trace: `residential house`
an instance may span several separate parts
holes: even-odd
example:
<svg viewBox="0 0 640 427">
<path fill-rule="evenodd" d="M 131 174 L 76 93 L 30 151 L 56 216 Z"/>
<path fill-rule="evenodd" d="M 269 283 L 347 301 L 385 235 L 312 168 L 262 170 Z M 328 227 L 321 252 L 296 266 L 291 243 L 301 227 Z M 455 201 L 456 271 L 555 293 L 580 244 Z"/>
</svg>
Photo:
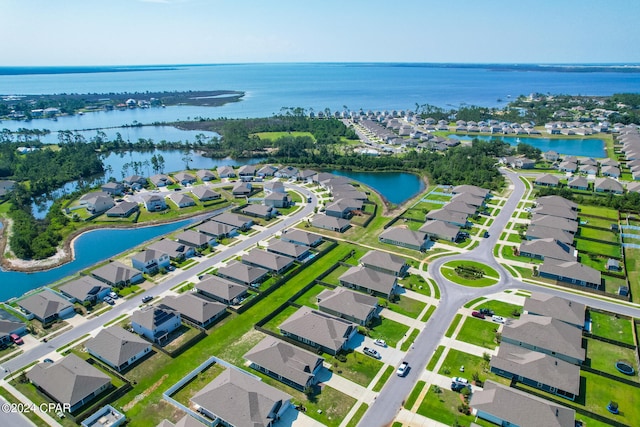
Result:
<svg viewBox="0 0 640 427">
<path fill-rule="evenodd" d="M 167 339 L 169 334 L 179 328 L 181 324 L 181 317 L 179 313 L 173 310 L 154 306 L 146 306 L 139 310 L 134 311 L 131 317 L 131 325 L 135 333 L 142 335 L 152 342 L 161 344 Z"/>
<path fill-rule="evenodd" d="M 499 348 L 498 354 L 491 357 L 490 368 L 491 372 L 527 385 L 574 401 L 580 390 L 580 367 L 573 364 L 544 353 L 534 351 L 507 343 L 502 343 Z"/>
<path fill-rule="evenodd" d="M 316 384 L 318 380 L 317 376 L 323 366 L 324 358 L 315 354 L 280 340 L 271 336 L 267 336 L 242 357 L 246 359 L 251 363 L 251 367 L 301 391 Z"/>
<path fill-rule="evenodd" d="M 149 194 L 143 196 L 143 200 L 145 207 L 148 212 L 152 212 L 159 211 L 166 209 L 167 207 L 165 200 L 163 197 L 157 194 Z"/>
<path fill-rule="evenodd" d="M 206 182 L 211 181 L 216 179 L 215 175 L 212 171 L 205 169 L 201 169 L 196 172 L 196 175 L 201 181 Z"/>
<path fill-rule="evenodd" d="M 333 217 L 322 214 L 315 214 L 311 221 L 311 226 L 337 232 L 342 233 L 347 230 L 350 226 L 349 220 L 342 218 Z"/>
<path fill-rule="evenodd" d="M 474 415 L 500 426 L 541 427 L 575 427 L 575 411 L 567 407 L 536 397 L 528 393 L 518 390 L 487 380 L 484 384 L 483 390 L 473 393 L 470 403 Z"/>
<path fill-rule="evenodd" d="M 436 209 L 428 212 L 426 216 L 426 220 L 437 220 L 445 222 L 463 228 L 467 226 L 467 219 L 468 215 L 463 213 L 455 212 L 443 208 L 441 209 Z"/>
<path fill-rule="evenodd" d="M 586 191 L 589 187 L 589 183 L 587 179 L 584 177 L 580 176 L 576 176 L 569 180 L 568 185 L 569 188 L 573 189 Z"/>
<path fill-rule="evenodd" d="M 272 240 L 267 249 L 268 252 L 270 252 L 292 258 L 297 261 L 301 261 L 310 255 L 310 249 L 308 246 L 300 245 L 281 240 Z"/>
<path fill-rule="evenodd" d="M 235 261 L 226 266 L 218 269 L 217 275 L 235 282 L 249 286 L 255 286 L 263 281 L 270 271 L 260 267 L 256 267 Z"/>
<path fill-rule="evenodd" d="M 536 199 L 536 206 L 541 207 L 546 205 L 559 206 L 566 208 L 570 210 L 577 211 L 578 207 L 577 203 L 574 202 L 559 196 L 553 195 L 548 196 L 543 196 Z"/>
<path fill-rule="evenodd" d="M 586 305 L 567 299 L 540 292 L 533 292 L 530 297 L 525 299 L 523 311 L 531 315 L 535 315 L 546 316 L 554 318 L 581 329 L 584 328 L 586 311 Z"/>
<path fill-rule="evenodd" d="M 574 234 L 563 230 L 546 226 L 538 225 L 529 225 L 525 237 L 526 240 L 531 240 L 548 238 L 552 238 L 557 240 L 563 243 L 568 245 L 572 245 L 574 241 Z"/>
<path fill-rule="evenodd" d="M 469 205 L 474 206 L 477 208 L 485 206 L 485 198 L 480 196 L 475 195 L 470 193 L 458 193 L 451 198 L 449 202 L 463 202 Z"/>
<path fill-rule="evenodd" d="M 27 378 L 40 390 L 60 404 L 70 404 L 69 412 L 73 413 L 111 387 L 110 377 L 71 352 L 63 358 L 53 363 L 38 363 L 27 372 Z"/>
<path fill-rule="evenodd" d="M 234 169 L 230 166 L 219 166 L 217 169 L 217 173 L 220 178 L 220 179 L 225 178 L 232 178 L 236 177 L 236 173 Z"/>
<path fill-rule="evenodd" d="M 576 261 L 577 258 L 575 249 L 567 244 L 553 238 L 546 238 L 542 239 L 538 239 L 522 242 L 519 249 L 520 256 L 543 260 L 548 259 L 553 259 L 561 261 Z"/>
<path fill-rule="evenodd" d="M 409 268 L 409 265 L 405 259 L 399 256 L 386 252 L 378 250 L 371 250 L 361 257 L 360 262 L 365 267 L 402 278 L 406 275 Z"/>
<path fill-rule="evenodd" d="M 562 172 L 569 172 L 573 173 L 574 172 L 578 169 L 578 165 L 574 162 L 570 162 L 565 160 L 566 161 L 561 162 L 558 167 L 558 170 Z"/>
<path fill-rule="evenodd" d="M 128 187 L 137 190 L 143 188 L 147 183 L 147 179 L 144 177 L 137 175 L 133 175 L 131 176 L 125 177 L 123 180 L 123 184 Z"/>
<path fill-rule="evenodd" d="M 198 412 L 217 422 L 224 426 L 245 427 L 272 427 L 291 407 L 291 396 L 235 368 L 227 368 L 200 391 L 191 398 L 191 402 Z"/>
<path fill-rule="evenodd" d="M 40 321 L 44 325 L 48 325 L 56 320 L 73 316 L 75 313 L 74 308 L 72 303 L 53 292 L 49 290 L 45 290 L 31 295 L 17 302 L 18 306 L 26 313 L 29 320 L 33 317 Z"/>
<path fill-rule="evenodd" d="M 226 212 L 219 215 L 212 217 L 210 221 L 218 222 L 224 224 L 234 227 L 242 231 L 246 231 L 250 229 L 253 224 L 253 220 L 251 218 L 244 216 Z"/>
<path fill-rule="evenodd" d="M 619 178 L 621 173 L 619 167 L 615 166 L 604 166 L 603 168 L 602 166 L 601 174 L 604 176 L 614 178 Z"/>
<path fill-rule="evenodd" d="M 286 166 L 277 170 L 274 174 L 275 177 L 280 178 L 295 178 L 295 177 L 298 173 L 298 169 L 294 167 L 290 166 Z"/>
<path fill-rule="evenodd" d="M 461 227 L 450 223 L 438 220 L 431 220 L 425 222 L 422 227 L 419 228 L 419 231 L 425 234 L 428 239 L 437 240 L 439 239 L 452 242 L 456 242 L 461 236 Z"/>
<path fill-rule="evenodd" d="M 191 192 L 198 200 L 202 202 L 216 200 L 221 198 L 221 194 L 203 185 L 200 186 L 196 186 L 191 188 Z"/>
<path fill-rule="evenodd" d="M 173 179 L 177 182 L 184 186 L 186 186 L 192 184 L 196 182 L 196 177 L 193 175 L 189 173 L 183 172 L 179 172 L 175 174 L 174 173 Z"/>
<path fill-rule="evenodd" d="M 622 194 L 624 191 L 623 187 L 621 183 L 610 178 L 604 177 L 606 178 L 596 178 L 594 185 L 595 192 L 601 192 L 618 194 Z"/>
<path fill-rule="evenodd" d="M 383 231 L 379 236 L 379 242 L 386 243 L 419 251 L 425 250 L 427 245 L 426 234 L 421 232 L 417 232 L 407 228 L 397 227 L 391 227 Z"/>
<path fill-rule="evenodd" d="M 486 198 L 490 195 L 490 191 L 474 185 L 458 185 L 453 188 L 452 191 L 453 194 L 467 193 L 487 199 Z"/>
<path fill-rule="evenodd" d="M 287 242 L 310 247 L 316 247 L 322 243 L 322 236 L 312 233 L 297 229 L 288 229 L 283 231 L 281 236 L 281 240 Z"/>
<path fill-rule="evenodd" d="M 284 186 L 283 182 L 279 181 L 271 181 L 264 184 L 264 190 L 267 195 L 271 194 L 272 193 L 280 193 L 285 194 L 286 192 L 285 186 Z"/>
<path fill-rule="evenodd" d="M 362 266 L 352 267 L 339 277 L 339 281 L 341 285 L 350 288 L 367 292 L 371 294 L 389 299 L 396 293 L 397 287 L 397 277 L 393 275 L 385 273 Z"/>
<path fill-rule="evenodd" d="M 232 193 L 234 197 L 241 197 L 250 195 L 252 191 L 252 183 L 243 181 L 239 181 L 234 184 L 234 185 L 232 189 Z"/>
<path fill-rule="evenodd" d="M 262 177 L 269 177 L 273 176 L 278 169 L 274 166 L 270 165 L 265 165 L 256 172 L 256 175 Z"/>
<path fill-rule="evenodd" d="M 9 194 L 14 189 L 16 182 L 12 180 L 0 180 L 0 199 L 2 199 L 6 198 Z"/>
<path fill-rule="evenodd" d="M 193 206 L 196 204 L 193 198 L 192 198 L 186 194 L 182 193 L 172 193 L 167 197 L 179 208 L 183 208 Z"/>
<path fill-rule="evenodd" d="M 161 240 L 154 242 L 147 246 L 147 249 L 156 251 L 161 253 L 165 253 L 169 255 L 170 260 L 180 262 L 189 257 L 192 257 L 195 253 L 194 248 L 185 245 L 168 239 L 161 239 Z"/>
<path fill-rule="evenodd" d="M 578 221 L 553 215 L 538 214 L 534 214 L 531 219 L 531 226 L 541 226 L 564 231 L 573 234 L 577 232 L 579 226 Z"/>
<path fill-rule="evenodd" d="M 6 318 L 0 319 L 0 349 L 4 349 L 11 344 L 12 340 L 11 336 L 15 334 L 15 335 L 22 336 L 27 334 L 27 329 L 25 324 L 16 317 L 7 314 Z"/>
<path fill-rule="evenodd" d="M 118 326 L 112 326 L 103 329 L 93 338 L 84 343 L 85 349 L 94 357 L 100 360 L 120 372 L 151 353 L 152 346 L 149 342 L 134 334 Z"/>
<path fill-rule="evenodd" d="M 606 267 L 608 271 L 613 271 L 617 272 L 622 270 L 621 266 L 620 261 L 617 260 L 612 258 L 609 258 L 606 263 Z"/>
<path fill-rule="evenodd" d="M 352 217 L 354 212 L 362 210 L 362 201 L 356 200 L 343 199 L 339 199 L 330 204 L 326 206 L 325 210 L 325 214 L 329 216 L 348 219 Z"/>
<path fill-rule="evenodd" d="M 157 272 L 162 268 L 166 268 L 170 266 L 170 259 L 169 254 L 152 249 L 146 249 L 134 254 L 131 260 L 134 268 L 146 274 L 153 274 Z"/>
<path fill-rule="evenodd" d="M 278 327 L 283 335 L 290 338 L 333 355 L 345 349 L 348 341 L 357 334 L 357 325 L 351 322 L 312 309 L 306 306 L 302 306 Z"/>
<path fill-rule="evenodd" d="M 117 261 L 111 261 L 111 262 L 94 270 L 91 272 L 92 276 L 112 287 L 122 287 L 141 282 L 144 280 L 141 272 L 127 266 Z"/>
<path fill-rule="evenodd" d="M 123 194 L 125 190 L 125 186 L 121 183 L 117 182 L 107 182 L 101 186 L 101 190 L 113 196 L 118 196 Z"/>
<path fill-rule="evenodd" d="M 348 320 L 362 326 L 368 325 L 377 315 L 378 301 L 377 297 L 359 292 L 353 291 L 344 287 L 337 287 L 337 288 L 324 290 L 317 295 L 317 303 L 320 311 Z"/>
<path fill-rule="evenodd" d="M 237 234 L 237 228 L 229 225 L 218 222 L 212 221 L 205 221 L 194 228 L 201 233 L 208 235 L 216 239 L 221 239 L 229 237 L 233 235 Z"/>
<path fill-rule="evenodd" d="M 110 196 L 99 195 L 98 195 L 85 199 L 86 203 L 86 210 L 93 214 L 98 214 L 107 211 L 116 205 L 114 201 Z"/>
<path fill-rule="evenodd" d="M 559 320 L 550 317 L 526 314 L 522 314 L 519 319 L 514 320 L 504 325 L 502 332 L 502 342 L 511 344 L 549 355 L 576 365 L 581 365 L 585 359 L 585 350 L 582 346 L 582 330 Z"/>
<path fill-rule="evenodd" d="M 164 187 L 173 184 L 174 182 L 170 176 L 163 174 L 157 174 L 152 176 L 148 179 L 150 179 L 151 183 L 157 187 Z"/>
<path fill-rule="evenodd" d="M 226 313 L 226 305 L 216 301 L 210 300 L 204 296 L 192 292 L 188 292 L 177 296 L 168 296 L 162 299 L 158 304 L 159 307 L 166 308 L 176 312 L 180 314 L 181 319 L 185 320 L 200 327 L 206 328 Z"/>
<path fill-rule="evenodd" d="M 274 217 L 278 215 L 278 211 L 274 208 L 270 206 L 261 205 L 255 204 L 250 204 L 241 209 L 242 213 L 248 216 L 261 218 L 265 219 L 269 219 Z"/>
<path fill-rule="evenodd" d="M 559 184 L 559 179 L 557 176 L 549 174 L 545 174 L 541 176 L 540 176 L 535 179 L 534 184 L 537 185 L 551 187 L 557 187 Z"/>
<path fill-rule="evenodd" d="M 309 183 L 312 182 L 314 176 L 317 175 L 317 172 L 313 170 L 305 169 L 307 170 L 299 170 L 295 177 L 297 181 L 305 182 Z"/>
<path fill-rule="evenodd" d="M 256 166 L 254 165 L 242 165 L 238 170 L 238 176 L 243 180 L 252 180 L 255 175 L 256 171 Z"/>
<path fill-rule="evenodd" d="M 295 260 L 289 257 L 255 248 L 251 250 L 248 254 L 242 256 L 242 263 L 256 267 L 264 268 L 275 274 L 281 274 L 292 266 L 293 266 Z"/>
<path fill-rule="evenodd" d="M 598 171 L 598 167 L 594 165 L 585 164 L 581 164 L 579 167 L 579 172 L 592 176 L 593 176 L 597 175 Z"/>
<path fill-rule="evenodd" d="M 106 211 L 106 217 L 115 217 L 124 218 L 128 217 L 135 212 L 139 211 L 139 205 L 134 202 L 125 201 L 118 203 L 110 209 Z"/>
<path fill-rule="evenodd" d="M 559 159 L 559 155 L 556 151 L 552 150 L 550 150 L 544 153 L 543 154 L 543 158 L 548 161 L 553 162 L 557 161 Z"/>
<path fill-rule="evenodd" d="M 550 259 L 545 261 L 539 269 L 539 273 L 540 277 L 547 278 L 558 281 L 591 288 L 599 289 L 602 283 L 601 275 L 600 271 L 574 261 L 559 262 Z"/>
<path fill-rule="evenodd" d="M 111 288 L 100 281 L 91 276 L 82 276 L 59 287 L 58 290 L 72 302 L 84 303 L 87 302 L 93 304 L 103 299 L 111 290 Z"/>
<path fill-rule="evenodd" d="M 554 220 L 558 218 L 576 221 L 578 215 L 577 211 L 568 208 L 563 206 L 546 204 L 539 205 L 531 210 L 532 214 L 533 214 L 532 219 L 537 218 L 541 215 L 555 217 Z"/>
<path fill-rule="evenodd" d="M 293 203 L 291 197 L 285 193 L 273 192 L 264 198 L 264 204 L 271 207 L 278 208 L 287 208 L 294 204 Z"/>
<path fill-rule="evenodd" d="M 248 296 L 248 290 L 247 286 L 241 285 L 230 281 L 218 276 L 212 275 L 206 275 L 201 281 L 194 285 L 196 292 L 204 296 L 220 302 L 227 305 L 235 305 Z"/>
<path fill-rule="evenodd" d="M 197 250 L 207 249 L 205 248 L 216 243 L 216 239 L 209 235 L 190 229 L 179 233 L 176 237 L 177 242 L 191 247 Z"/>
</svg>

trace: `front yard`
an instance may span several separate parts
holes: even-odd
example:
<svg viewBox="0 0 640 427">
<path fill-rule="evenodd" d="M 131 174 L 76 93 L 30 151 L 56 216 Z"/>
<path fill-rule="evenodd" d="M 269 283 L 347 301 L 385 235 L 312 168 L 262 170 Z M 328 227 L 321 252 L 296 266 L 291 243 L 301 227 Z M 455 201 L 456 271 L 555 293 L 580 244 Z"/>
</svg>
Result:
<svg viewBox="0 0 640 427">
<path fill-rule="evenodd" d="M 495 349 L 499 343 L 496 338 L 496 334 L 499 326 L 500 325 L 489 320 L 483 320 L 471 317 L 467 317 L 456 338 L 457 340 L 465 342 L 490 349 Z"/>
</svg>

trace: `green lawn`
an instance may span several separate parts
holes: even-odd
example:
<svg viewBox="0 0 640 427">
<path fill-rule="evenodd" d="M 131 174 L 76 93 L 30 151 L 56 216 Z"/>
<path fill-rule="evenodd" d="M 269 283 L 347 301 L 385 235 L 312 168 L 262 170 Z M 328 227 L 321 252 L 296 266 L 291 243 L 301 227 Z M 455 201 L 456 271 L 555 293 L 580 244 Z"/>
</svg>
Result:
<svg viewBox="0 0 640 427">
<path fill-rule="evenodd" d="M 619 244 L 620 242 L 619 235 L 613 232 L 601 230 L 599 229 L 582 226 L 579 228 L 578 235 L 582 237 L 596 239 L 601 240 L 615 244 Z"/>
<path fill-rule="evenodd" d="M 390 347 L 395 347 L 400 339 L 402 339 L 409 329 L 409 326 L 384 318 L 376 318 L 372 323 L 370 331 L 370 336 L 375 339 L 384 339 Z"/>
<path fill-rule="evenodd" d="M 294 306 L 287 306 L 283 311 L 279 313 L 273 318 L 263 325 L 263 328 L 276 333 L 279 333 L 279 325 L 281 324 L 298 310 L 298 308 Z"/>
<path fill-rule="evenodd" d="M 387 309 L 412 318 L 417 319 L 419 315 L 425 307 L 426 303 L 408 297 L 404 295 L 400 295 L 397 302 L 390 302 L 386 301 L 382 302 L 382 306 L 386 306 Z"/>
<path fill-rule="evenodd" d="M 483 347 L 491 349 L 495 349 L 498 344 L 496 340 L 496 332 L 498 328 L 498 324 L 488 320 L 483 320 L 471 317 L 467 317 L 456 338 L 457 340 Z"/>
<path fill-rule="evenodd" d="M 414 329 L 406 340 L 402 343 L 401 347 L 401 351 L 406 351 L 410 348 L 420 332 L 420 330 L 416 329 Z"/>
<path fill-rule="evenodd" d="M 187 406 L 189 406 L 190 399 L 210 382 L 227 369 L 223 366 L 215 363 L 199 373 L 190 381 L 186 384 L 174 394 L 171 397 L 177 401 Z"/>
<path fill-rule="evenodd" d="M 462 314 L 457 313 L 459 314 L 456 314 L 445 334 L 446 337 L 451 338 L 460 321 L 462 317 Z"/>
<path fill-rule="evenodd" d="M 486 299 L 485 297 L 479 297 L 470 301 L 464 305 L 465 308 L 469 308 L 473 306 L 475 304 Z"/>
<path fill-rule="evenodd" d="M 387 366 L 384 372 L 380 377 L 378 381 L 374 386 L 372 389 L 375 392 L 379 392 L 383 387 L 386 383 L 386 382 L 391 376 L 395 371 L 395 367 L 393 366 Z"/>
<path fill-rule="evenodd" d="M 436 388 L 437 386 L 431 385 L 425 397 L 418 408 L 417 413 L 421 415 L 435 420 L 450 426 L 457 422 L 458 426 L 468 427 L 473 422 L 481 426 L 492 426 L 496 426 L 481 419 L 475 419 L 474 415 L 466 415 L 459 412 L 457 408 L 462 402 L 458 393 L 445 389 Z M 438 389 L 439 393 L 435 393 Z"/>
<path fill-rule="evenodd" d="M 316 284 L 293 302 L 301 305 L 305 305 L 313 308 L 317 308 L 317 295 L 323 291 L 330 289 L 322 285 Z"/>
<path fill-rule="evenodd" d="M 279 132 L 276 131 L 272 132 L 258 132 L 251 135 L 256 136 L 262 140 L 267 140 L 274 141 L 280 138 L 285 137 L 299 137 L 306 136 L 311 138 L 315 143 L 315 138 L 312 133 L 308 132 L 300 131 L 287 131 Z"/>
<path fill-rule="evenodd" d="M 455 349 L 450 349 L 438 373 L 447 376 L 458 376 L 466 378 L 471 382 L 473 379 L 473 374 L 478 373 L 480 381 L 484 381 L 488 379 L 506 385 L 510 385 L 510 380 L 499 376 L 490 372 L 490 364 L 482 357 L 463 352 Z M 464 372 L 460 372 L 461 366 L 464 366 Z"/>
<path fill-rule="evenodd" d="M 423 316 L 423 317 L 419 320 L 426 323 L 430 318 L 434 311 L 435 311 L 436 307 L 437 306 L 433 305 L 429 307 Z"/>
<path fill-rule="evenodd" d="M 633 322 L 629 319 L 620 317 L 594 311 L 590 311 L 589 314 L 592 328 L 591 332 L 595 335 L 623 342 L 631 345 L 635 345 L 633 334 Z"/>
<path fill-rule="evenodd" d="M 454 262 L 449 262 L 444 264 L 441 268 L 441 274 L 446 278 L 452 282 L 460 285 L 472 287 L 485 287 L 494 285 L 498 282 L 497 278 L 484 277 L 476 279 L 471 279 L 460 277 L 453 267 L 449 265 Z M 498 277 L 497 272 L 495 277 Z"/>
<path fill-rule="evenodd" d="M 638 381 L 638 364 L 637 366 L 635 351 L 630 349 L 593 339 L 587 339 L 587 358 L 592 368 L 623 378 Z M 615 367 L 615 362 L 619 360 L 624 360 L 630 362 L 635 369 L 636 375 L 632 376 L 628 376 L 618 371 Z"/>
<path fill-rule="evenodd" d="M 421 276 L 417 274 L 409 274 L 405 277 L 397 282 L 405 288 L 418 292 L 423 289 L 429 290 L 429 287 L 425 279 Z"/>
<path fill-rule="evenodd" d="M 507 303 L 502 301 L 496 300 L 491 300 L 483 303 L 476 308 L 486 308 L 490 309 L 494 311 L 495 315 L 501 316 L 506 318 L 510 317 L 514 317 L 514 310 L 521 314 L 522 310 L 522 307 L 515 304 Z"/>
<path fill-rule="evenodd" d="M 614 221 L 618 221 L 618 211 L 611 208 L 589 205 L 579 205 L 579 212 L 586 215 L 591 215 L 610 219 Z"/>
<path fill-rule="evenodd" d="M 347 427 L 356 427 L 361 418 L 362 418 L 368 409 L 369 407 L 366 403 L 362 403 L 358 408 L 353 416 L 349 421 L 347 424 Z"/>
<path fill-rule="evenodd" d="M 339 362 L 335 357 L 328 354 L 323 354 L 325 361 L 331 364 L 333 373 L 348 379 L 364 387 L 368 386 L 376 375 L 384 365 L 383 362 L 361 353 L 355 352 L 349 352 L 346 357 L 346 362 Z"/>
<path fill-rule="evenodd" d="M 421 380 L 419 381 L 418 381 L 403 405 L 405 409 L 411 410 L 413 406 L 418 398 L 426 383 L 426 382 Z"/>
<path fill-rule="evenodd" d="M 426 367 L 426 370 L 431 371 L 433 371 L 443 352 L 445 348 L 444 346 L 438 346 L 438 347 L 434 352 L 431 359 Z"/>
<path fill-rule="evenodd" d="M 630 285 L 630 289 L 633 303 L 637 303 L 640 302 L 640 249 L 635 249 L 625 248 L 625 267 L 628 277 Z"/>
</svg>

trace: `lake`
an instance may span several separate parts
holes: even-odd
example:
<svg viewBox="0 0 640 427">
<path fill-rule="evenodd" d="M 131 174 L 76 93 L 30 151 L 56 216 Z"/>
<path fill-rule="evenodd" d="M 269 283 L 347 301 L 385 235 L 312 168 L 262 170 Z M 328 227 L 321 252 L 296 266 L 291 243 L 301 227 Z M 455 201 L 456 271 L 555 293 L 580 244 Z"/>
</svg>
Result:
<svg viewBox="0 0 640 427">
<path fill-rule="evenodd" d="M 359 172 L 340 170 L 331 170 L 327 172 L 347 177 L 360 182 L 372 188 L 381 194 L 388 201 L 395 204 L 401 204 L 413 197 L 424 190 L 424 183 L 417 175 L 403 172 Z"/>
<path fill-rule="evenodd" d="M 543 152 L 553 150 L 561 154 L 572 155 L 583 157 L 606 158 L 605 143 L 602 139 L 593 139 L 589 138 L 581 139 L 553 138 L 517 137 L 478 135 L 473 136 L 465 135 L 450 135 L 451 138 L 456 138 L 462 141 L 470 141 L 475 138 L 485 141 L 500 139 L 508 143 L 513 146 L 517 146 L 520 143 L 525 143 L 537 148 Z"/>
<path fill-rule="evenodd" d="M 203 138 L 204 141 L 208 141 L 215 137 L 219 139 L 220 135 L 214 132 L 190 130 L 182 130 L 172 126 L 130 126 L 126 127 L 101 128 L 100 131 L 105 132 L 107 140 L 116 140 L 118 133 L 125 142 L 136 142 L 140 139 L 151 140 L 156 143 L 161 141 L 176 142 L 195 142 L 199 138 Z M 49 126 L 46 127 L 52 132 L 39 137 L 40 141 L 46 144 L 56 144 L 60 142 L 58 136 L 58 131 L 67 130 L 62 128 L 53 129 Z M 77 130 L 73 132 L 83 136 L 87 142 L 92 138 L 96 137 L 97 130 Z M 105 126 L 105 123 L 99 123 Z M 59 121 L 53 122 L 57 124 Z"/>
</svg>

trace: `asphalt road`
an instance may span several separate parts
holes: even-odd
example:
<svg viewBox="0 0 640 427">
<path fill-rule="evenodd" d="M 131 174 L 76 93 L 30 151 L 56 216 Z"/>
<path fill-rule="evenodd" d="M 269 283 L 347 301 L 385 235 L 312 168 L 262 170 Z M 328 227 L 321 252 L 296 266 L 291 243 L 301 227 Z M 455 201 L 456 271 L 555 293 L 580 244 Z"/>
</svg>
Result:
<svg viewBox="0 0 640 427">
<path fill-rule="evenodd" d="M 511 288 L 540 291 L 568 298 L 587 305 L 635 317 L 640 316 L 640 309 L 621 305 L 581 295 L 571 294 L 558 289 L 552 289 L 522 282 L 513 278 L 493 257 L 493 250 L 502 231 L 509 221 L 513 212 L 525 194 L 525 186 L 515 173 L 507 171 L 502 172 L 510 180 L 514 188 L 505 205 L 489 229 L 489 237 L 482 240 L 478 247 L 468 253 L 439 258 L 429 264 L 429 272 L 440 288 L 441 298 L 437 308 L 416 340 L 413 347 L 407 354 L 404 360 L 408 362 L 411 369 L 405 377 L 392 376 L 359 423 L 359 427 L 380 427 L 390 425 L 418 380 L 458 310 L 467 302 L 481 296 L 498 292 Z M 493 286 L 482 288 L 474 288 L 458 285 L 444 278 L 440 272 L 440 268 L 443 264 L 453 260 L 473 260 L 489 265 L 500 273 L 500 281 Z"/>
<path fill-rule="evenodd" d="M 156 297 L 182 282 L 188 280 L 194 275 L 194 271 L 202 271 L 229 257 L 231 253 L 236 253 L 252 246 L 262 240 L 266 240 L 275 234 L 292 225 L 313 212 L 318 202 L 317 197 L 309 190 L 287 183 L 285 187 L 299 191 L 306 197 L 311 197 L 312 201 L 291 216 L 235 245 L 228 250 L 219 253 L 209 258 L 202 258 L 197 266 L 186 271 L 177 270 L 172 276 L 145 292 L 137 295 L 131 299 L 118 299 L 115 306 L 109 311 L 96 318 L 89 319 L 45 343 L 43 343 L 4 363 L 2 365 L 8 372 L 12 372 L 35 361 L 45 358 L 48 353 L 100 328 L 104 324 L 123 314 L 136 309 L 140 305 L 142 296 L 149 296 Z"/>
</svg>

